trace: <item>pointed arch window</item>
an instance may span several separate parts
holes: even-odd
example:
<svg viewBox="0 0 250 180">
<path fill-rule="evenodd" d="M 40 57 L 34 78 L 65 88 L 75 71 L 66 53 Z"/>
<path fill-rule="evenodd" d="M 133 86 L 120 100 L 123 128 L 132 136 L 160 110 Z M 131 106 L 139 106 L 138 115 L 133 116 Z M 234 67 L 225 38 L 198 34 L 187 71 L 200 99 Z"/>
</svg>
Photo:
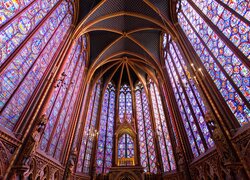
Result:
<svg viewBox="0 0 250 180">
<path fill-rule="evenodd" d="M 200 154 L 205 152 L 208 148 L 211 148 L 214 144 L 204 118 L 206 111 L 205 105 L 204 104 L 197 89 L 195 82 L 190 78 L 190 74 L 187 70 L 187 67 L 176 43 L 172 41 L 171 37 L 165 34 L 163 38 L 164 38 L 163 44 L 165 57 L 165 62 L 167 71 L 170 78 L 171 84 L 173 88 L 175 96 L 183 121 L 184 125 L 191 147 L 193 153 L 195 157 L 199 156 Z M 166 45 L 168 41 L 168 46 Z"/>
<path fill-rule="evenodd" d="M 93 145 L 96 133 L 97 132 L 96 127 L 98 110 L 100 97 L 100 87 L 101 82 L 99 81 L 95 86 L 92 92 L 91 98 L 89 104 L 88 111 L 85 124 L 81 142 L 81 145 L 78 160 L 77 167 L 76 171 L 88 174 L 90 169 L 90 163 L 93 150 Z"/>
<path fill-rule="evenodd" d="M 180 25 L 194 49 L 196 53 L 200 58 L 200 60 L 211 77 L 222 96 L 241 126 L 249 122 L 250 120 L 250 103 L 249 105 L 250 97 L 250 66 L 249 62 L 250 56 L 250 48 L 249 33 L 250 29 L 249 16 L 250 11 L 247 7 L 246 1 L 239 1 L 235 2 L 231 1 L 219 1 L 215 0 L 205 1 L 199 1 L 195 0 L 191 1 L 183 0 L 181 4 L 182 9 L 178 14 L 178 20 Z"/>
<path fill-rule="evenodd" d="M 41 142 L 40 149 L 44 151 L 49 155 L 54 157 L 59 160 L 63 146 L 65 142 L 67 133 L 71 123 L 70 119 L 73 111 L 75 102 L 80 88 L 80 85 L 83 79 L 83 72 L 85 66 L 85 62 L 86 58 L 84 53 L 81 53 L 82 49 L 82 42 L 80 38 L 75 44 L 66 60 L 66 65 L 63 74 L 61 78 L 61 83 L 57 84 L 54 91 L 47 110 L 45 111 L 48 116 L 49 122 L 45 129 L 43 137 Z"/>
<path fill-rule="evenodd" d="M 62 1 L 57 7 L 44 21 L 42 25 L 38 27 L 38 28 L 21 48 L 15 56 L 7 58 L 4 54 L 9 54 L 5 52 L 0 52 L 1 66 L 5 67 L 2 71 L 0 77 L 0 125 L 8 130 L 14 131 L 17 127 L 18 121 L 28 103 L 31 99 L 32 95 L 45 74 L 53 62 L 55 58 L 54 58 L 63 43 L 61 43 L 65 37 L 72 22 L 72 16 L 68 11 L 71 7 L 71 3 L 64 1 Z M 16 48 L 10 44 L 14 43 L 8 40 L 7 36 L 13 36 L 13 31 L 2 31 L 1 38 L 7 43 L 1 43 L 1 45 L 8 45 L 8 48 Z M 50 26 L 52 18 L 57 21 L 54 21 L 53 26 Z M 5 51 L 5 46 L 0 50 Z M 6 50 L 10 52 L 13 50 Z"/>
<path fill-rule="evenodd" d="M 128 122 L 131 122 L 132 118 L 132 98 L 131 91 L 130 87 L 126 84 L 122 85 L 120 89 L 119 102 L 119 117 L 121 122 L 124 122 L 124 119 L 127 118 Z M 126 115 L 126 117 L 123 116 Z"/>
<path fill-rule="evenodd" d="M 155 147 L 154 143 L 151 119 L 149 107 L 148 100 L 145 90 L 141 82 L 138 82 L 135 89 L 136 107 L 136 113 L 138 129 L 139 140 L 140 152 L 140 158 L 142 167 L 144 167 L 146 172 L 157 173 L 156 158 Z"/>
<path fill-rule="evenodd" d="M 110 82 L 108 85 L 107 89 L 105 91 L 104 98 L 102 103 L 102 107 L 100 120 L 100 124 L 97 150 L 96 161 L 96 170 L 97 174 L 106 173 L 108 173 L 110 168 L 112 165 L 113 146 L 114 132 L 114 127 L 115 107 L 115 89 L 114 85 Z"/>
<path fill-rule="evenodd" d="M 164 172 L 167 172 L 172 171 L 176 169 L 176 165 L 174 157 L 173 150 L 170 138 L 169 131 L 167 127 L 165 114 L 164 112 L 162 103 L 157 86 L 155 85 L 151 79 L 149 79 L 149 88 L 152 101 L 153 112 L 154 114 L 154 118 L 156 125 L 156 132 L 157 134 L 160 147 L 161 156 L 164 170 Z"/>
<path fill-rule="evenodd" d="M 121 135 L 121 136 L 118 141 L 118 159 L 129 158 L 134 158 L 134 143 L 135 143 L 133 139 L 130 134 L 124 133 L 126 134 Z M 122 162 L 124 161 L 119 161 L 121 162 L 120 166 L 125 166 L 134 165 L 132 164 L 127 164 L 127 162 L 123 163 Z"/>
<path fill-rule="evenodd" d="M 81 36 L 82 40 L 82 51 L 85 59 L 87 60 L 88 48 L 87 50 L 88 40 L 86 35 L 83 35 Z M 74 136 L 75 136 L 73 144 L 73 147 L 76 148 L 77 143 L 81 127 L 82 123 L 78 121 L 76 128 L 76 131 Z M 84 110 L 82 107 L 81 112 L 81 113 L 85 111 Z M 84 66 L 86 66 L 86 61 L 83 63 L 85 63 Z M 83 80 L 85 80 L 84 78 Z"/>
</svg>

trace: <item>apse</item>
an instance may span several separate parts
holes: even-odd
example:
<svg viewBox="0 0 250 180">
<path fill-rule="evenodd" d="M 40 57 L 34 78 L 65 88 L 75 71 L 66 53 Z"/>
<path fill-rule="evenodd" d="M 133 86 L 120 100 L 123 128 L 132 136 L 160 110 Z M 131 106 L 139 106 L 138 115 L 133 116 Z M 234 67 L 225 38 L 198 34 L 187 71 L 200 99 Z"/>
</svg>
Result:
<svg viewBox="0 0 250 180">
<path fill-rule="evenodd" d="M 250 33 L 250 2 L 245 0 L 133 0 L 19 0 L 1 0 L 0 5 L 0 179 L 37 179 L 50 180 L 72 179 L 76 180 L 103 179 L 107 180 L 180 179 L 249 179 L 250 175 L 250 130 L 249 126 L 250 114 Z"/>
</svg>

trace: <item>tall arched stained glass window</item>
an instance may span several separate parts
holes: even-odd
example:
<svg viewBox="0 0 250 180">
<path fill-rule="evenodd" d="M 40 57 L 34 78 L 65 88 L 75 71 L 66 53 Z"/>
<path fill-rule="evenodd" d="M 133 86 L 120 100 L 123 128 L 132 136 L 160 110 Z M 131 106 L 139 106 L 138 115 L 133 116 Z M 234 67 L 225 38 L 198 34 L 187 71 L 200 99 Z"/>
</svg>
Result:
<svg viewBox="0 0 250 180">
<path fill-rule="evenodd" d="M 87 59 L 88 50 L 87 46 L 88 42 L 87 37 L 86 35 L 83 35 L 81 36 L 82 40 L 82 52 L 85 58 L 85 60 L 88 60 Z M 80 120 L 77 124 L 76 129 L 75 135 L 73 136 L 75 136 L 73 144 L 74 149 L 76 147 L 78 139 L 77 138 L 79 135 L 82 123 Z M 82 108 L 81 111 L 82 114 L 84 112 L 84 108 Z M 84 63 L 85 63 L 84 66 L 86 65 L 86 61 Z"/>
<path fill-rule="evenodd" d="M 182 9 L 178 14 L 179 23 L 198 56 L 213 80 L 218 89 L 241 126 L 249 122 L 250 118 L 250 73 L 249 69 L 250 49 L 249 32 L 250 30 L 249 15 L 250 10 L 247 8 L 246 1 L 239 1 L 235 2 L 231 1 L 219 1 L 215 0 L 205 1 L 191 1 L 183 0 L 181 5 Z"/>
<path fill-rule="evenodd" d="M 97 130 L 96 129 L 97 116 L 99 104 L 100 94 L 100 83 L 102 82 L 98 82 L 95 86 L 93 91 L 92 92 L 91 98 L 89 104 L 88 111 L 84 128 L 80 150 L 79 157 L 78 156 L 77 170 L 75 171 L 89 174 L 90 164 L 92 153 L 93 144 L 96 134 Z"/>
<path fill-rule="evenodd" d="M 149 107 L 147 96 L 144 88 L 141 82 L 137 82 L 139 83 L 136 86 L 135 92 L 136 104 L 136 113 L 138 129 L 139 140 L 140 150 L 140 158 L 142 167 L 144 167 L 146 172 L 157 173 L 156 158 L 155 147 L 153 137 L 153 135 L 151 119 Z"/>
<path fill-rule="evenodd" d="M 153 80 L 149 79 L 150 93 L 152 101 L 153 112 L 154 114 L 154 118 L 156 125 L 156 132 L 157 134 L 160 147 L 161 156 L 163 165 L 164 171 L 165 172 L 171 171 L 176 169 L 176 165 L 173 152 L 172 146 L 171 142 L 168 127 L 167 129 L 166 119 L 163 108 L 161 98 L 159 94 L 158 88 L 156 86 L 152 81 Z"/>
<path fill-rule="evenodd" d="M 119 138 L 118 143 L 118 159 L 127 158 L 134 158 L 134 143 L 135 143 L 133 139 L 130 134 L 124 134 Z M 126 164 L 126 161 L 125 164 L 124 163 L 123 165 L 121 160 L 121 164 L 118 165 L 122 166 L 133 165 L 131 164 Z"/>
<path fill-rule="evenodd" d="M 0 65 L 2 65 L 13 52 L 37 26 L 44 19 L 48 18 L 50 11 L 54 11 L 51 9 L 56 5 L 56 7 L 61 6 L 65 6 L 60 10 L 67 9 L 67 3 L 65 2 L 57 4 L 58 0 L 46 1 L 48 0 L 39 0 L 35 1 L 28 6 L 25 10 L 20 12 L 17 16 L 15 16 L 13 20 L 8 23 L 8 19 L 16 14 L 16 12 L 23 7 L 30 3 L 28 2 L 16 1 L 12 1 L 8 0 L 8 1 L 3 2 L 4 8 L 1 14 L 1 9 L 0 12 L 0 23 L 7 23 L 2 25 L 1 29 L 0 58 Z M 58 22 L 58 17 L 50 17 L 48 20 L 48 24 L 52 29 L 56 28 Z M 37 44 L 43 43 L 38 41 Z M 1 2 L 0 5 L 1 7 Z"/>
<path fill-rule="evenodd" d="M 207 126 L 205 120 L 204 116 L 206 112 L 206 109 L 204 104 L 197 89 L 196 85 L 193 80 L 188 76 L 190 76 L 183 58 L 177 46 L 170 37 L 165 34 L 163 43 L 166 67 L 175 95 L 184 124 L 184 125 L 191 147 L 193 153 L 196 157 L 202 153 L 207 149 L 213 146 L 214 144 Z M 166 45 L 168 41 L 168 46 Z M 166 48 L 167 46 L 169 50 Z"/>
<path fill-rule="evenodd" d="M 1 73 L 0 78 L 0 125 L 11 131 L 14 130 L 19 118 L 21 115 L 32 95 L 47 69 L 48 69 L 54 60 L 56 54 L 61 46 L 62 42 L 66 35 L 72 21 L 72 15 L 68 13 L 71 8 L 71 3 L 65 1 L 61 1 L 60 5 L 45 19 L 43 23 L 30 38 L 22 47 L 18 53 L 14 56 L 7 59 L 8 63 L 4 69 Z M 5 33 L 6 37 L 10 32 L 3 31 L 0 33 Z M 52 20 L 56 20 L 53 23 L 53 27 L 51 24 Z"/>
<path fill-rule="evenodd" d="M 43 138 L 42 139 L 40 148 L 48 154 L 54 157 L 59 160 L 62 149 L 65 141 L 69 126 L 71 123 L 70 119 L 73 111 L 75 102 L 77 97 L 81 82 L 82 82 L 85 63 L 86 58 L 84 53 L 81 53 L 82 49 L 82 42 L 80 38 L 75 44 L 72 49 L 66 61 L 66 65 L 61 77 L 61 83 L 57 84 L 54 91 L 48 108 L 46 112 L 48 116 L 49 122 L 45 129 Z"/>
<path fill-rule="evenodd" d="M 108 173 L 109 169 L 112 165 L 112 159 L 113 145 L 114 125 L 115 105 L 115 89 L 114 85 L 110 82 L 105 92 L 104 97 L 102 104 L 102 109 L 101 111 L 100 124 L 97 150 L 96 161 L 96 168 L 97 174 L 104 173 Z"/>
<path fill-rule="evenodd" d="M 132 118 L 132 98 L 131 91 L 130 87 L 126 84 L 125 84 L 121 86 L 119 100 L 119 117 L 121 122 L 124 122 L 124 119 L 127 118 L 127 121 L 130 122 L 131 122 Z M 126 117 L 123 116 L 125 115 Z"/>
</svg>

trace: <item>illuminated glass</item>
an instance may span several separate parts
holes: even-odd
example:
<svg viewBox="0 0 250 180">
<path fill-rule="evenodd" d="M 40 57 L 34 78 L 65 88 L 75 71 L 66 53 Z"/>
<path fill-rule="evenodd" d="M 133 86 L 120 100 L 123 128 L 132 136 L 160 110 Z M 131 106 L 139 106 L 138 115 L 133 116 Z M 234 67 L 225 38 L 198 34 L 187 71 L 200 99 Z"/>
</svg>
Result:
<svg viewBox="0 0 250 180">
<path fill-rule="evenodd" d="M 141 82 L 139 82 L 136 86 L 136 90 L 135 94 L 136 104 L 137 125 L 138 125 L 137 129 L 138 129 L 139 140 L 140 152 L 140 156 L 141 164 L 144 169 L 146 172 L 157 173 L 156 158 L 155 147 L 153 138 L 153 134 L 151 120 L 150 112 L 148 102 L 147 96 L 145 92 L 144 88 Z"/>
<path fill-rule="evenodd" d="M 97 150 L 96 159 L 96 170 L 97 174 L 104 173 L 108 173 L 110 168 L 112 165 L 113 144 L 114 126 L 115 106 L 115 89 L 113 84 L 109 83 L 104 95 L 104 99 L 103 99 L 101 115 L 100 120 L 100 124 Z"/>
<path fill-rule="evenodd" d="M 89 173 L 91 156 L 92 156 L 92 150 L 93 144 L 96 134 L 97 130 L 96 129 L 97 116 L 99 104 L 100 94 L 100 82 L 98 82 L 95 86 L 91 96 L 90 102 L 89 104 L 87 116 L 83 133 L 81 143 L 80 151 L 76 170 L 77 172 L 81 172 L 87 174 Z"/>
<path fill-rule="evenodd" d="M 183 58 L 176 44 L 169 37 L 169 51 L 164 49 L 166 67 L 175 95 L 184 124 L 185 129 L 194 155 L 196 157 L 205 152 L 205 150 L 213 146 L 214 144 L 207 126 L 205 120 L 204 116 L 206 112 L 206 109 L 204 104 L 197 89 L 195 82 L 191 79 L 185 63 Z M 167 38 L 165 34 L 164 38 Z"/>
<path fill-rule="evenodd" d="M 74 108 L 74 106 L 81 82 L 83 79 L 83 75 L 85 64 L 86 59 L 85 54 L 80 52 L 82 47 L 82 42 L 80 38 L 77 43 L 75 43 L 66 61 L 66 65 L 60 80 L 56 86 L 51 99 L 50 98 L 50 103 L 48 108 L 46 112 L 49 118 L 49 122 L 44 132 L 44 135 L 41 142 L 40 149 L 44 151 L 49 155 L 54 157 L 59 160 L 64 143 L 66 139 L 66 135 L 68 131 L 69 126 L 71 123 L 70 119 Z"/>
<path fill-rule="evenodd" d="M 9 20 L 26 7 L 33 2 L 36 2 L 33 0 L 20 0 L 22 1 L 14 0 L 1 0 L 0 7 L 0 24 L 1 26 Z"/>
<path fill-rule="evenodd" d="M 70 6 L 64 0 L 59 7 L 55 10 L 38 30 L 30 38 L 25 45 L 21 48 L 19 52 L 12 60 L 7 67 L 3 71 L 0 77 L 0 125 L 4 127 L 9 130 L 13 130 L 26 105 L 29 101 L 32 95 L 47 69 L 54 59 L 54 55 L 57 53 L 60 48 L 63 40 L 72 21 L 72 15 L 68 14 L 67 10 Z M 55 23 L 53 28 L 49 28 L 51 18 L 56 18 L 57 20 Z"/>
<path fill-rule="evenodd" d="M 161 98 L 159 94 L 158 88 L 156 86 L 152 81 L 153 80 L 149 80 L 150 84 L 150 93 L 152 101 L 153 112 L 154 114 L 154 118 L 156 125 L 156 134 L 157 134 L 160 147 L 160 151 L 163 164 L 164 172 L 166 172 L 171 171 L 176 169 L 176 165 L 173 152 L 172 146 L 170 138 L 169 131 L 167 127 L 165 114 L 163 108 Z"/>
<path fill-rule="evenodd" d="M 249 23 L 246 27 L 244 18 L 239 19 L 235 16 L 235 12 L 230 12 L 222 7 L 220 1 L 209 0 L 208 2 L 204 1 L 200 2 L 197 6 L 201 9 L 205 16 L 207 16 L 216 27 L 211 26 L 202 18 L 198 12 L 194 9 L 195 5 L 189 3 L 185 0 L 182 0 L 182 11 L 178 15 L 179 23 L 201 61 L 209 74 L 234 115 L 241 126 L 249 122 L 250 118 L 250 107 L 249 103 L 250 97 L 250 70 L 239 57 L 240 51 L 249 59 Z M 245 9 L 241 14 L 243 13 L 245 18 L 249 17 L 249 10 Z M 218 30 L 226 36 L 231 42 L 226 42 L 224 37 L 217 33 Z M 227 1 L 230 8 L 235 7 L 235 3 Z M 239 4 L 240 9 L 244 3 L 240 1 Z M 232 49 L 231 41 L 237 49 Z M 243 58 L 245 62 L 247 60 Z"/>
<path fill-rule="evenodd" d="M 50 1 L 46 0 L 38 0 L 33 3 L 18 15 L 15 18 L 12 22 L 1 29 L 0 34 L 0 64 L 1 66 L 14 51 L 37 26 L 46 16 L 53 7 L 59 0 L 54 0 Z M 63 17 L 66 14 L 61 14 L 60 12 L 55 16 L 50 16 L 47 23 L 48 24 L 45 31 L 50 27 L 53 31 L 58 25 L 58 24 Z M 62 2 L 59 8 L 62 12 L 68 9 L 68 5 L 66 1 Z M 5 2 L 5 9 L 3 9 L 3 12 L 9 12 L 6 7 L 8 6 L 8 9 L 12 9 L 10 3 Z M 28 2 L 16 1 L 18 5 L 19 4 L 28 4 Z M 1 16 L 1 7 L 0 8 L 0 24 L 1 22 L 1 18 L 5 18 L 5 16 Z M 42 45 L 38 38 L 37 42 L 37 46 Z M 61 15 L 62 17 L 57 17 Z M 1 6 L 1 2 L 0 5 Z"/>
<path fill-rule="evenodd" d="M 132 100 L 131 91 L 130 87 L 126 84 L 125 84 L 121 86 L 119 100 L 119 117 L 121 122 L 124 122 L 125 117 L 129 123 L 130 121 L 131 123 L 132 117 Z M 126 117 L 123 116 L 125 115 Z"/>
<path fill-rule="evenodd" d="M 119 138 L 118 143 L 118 156 L 119 160 L 121 158 L 134 158 L 134 142 L 132 137 L 128 134 L 124 134 Z"/>
<path fill-rule="evenodd" d="M 225 9 L 221 3 L 213 0 L 208 1 L 202 0 L 193 0 L 194 4 L 195 2 L 197 6 L 213 23 L 213 24 L 217 26 L 222 33 L 246 56 L 250 59 L 250 50 L 249 52 L 250 46 L 249 35 L 250 27 L 248 23 L 248 25 L 243 21 L 236 16 L 229 10 Z M 238 12 L 242 13 L 242 15 L 248 12 L 250 16 L 250 12 L 249 8 L 243 8 L 243 6 L 242 6 L 238 8 Z M 242 2 L 237 2 L 240 4 L 244 5 L 243 4 Z M 234 4 L 234 8 L 236 8 L 235 6 Z"/>
</svg>

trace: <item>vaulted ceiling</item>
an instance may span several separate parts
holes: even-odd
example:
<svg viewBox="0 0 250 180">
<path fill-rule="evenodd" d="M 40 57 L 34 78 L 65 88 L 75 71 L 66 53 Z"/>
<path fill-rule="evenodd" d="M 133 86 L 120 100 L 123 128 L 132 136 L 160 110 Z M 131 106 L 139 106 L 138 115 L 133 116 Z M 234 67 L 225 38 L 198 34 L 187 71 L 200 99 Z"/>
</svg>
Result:
<svg viewBox="0 0 250 180">
<path fill-rule="evenodd" d="M 79 16 L 78 25 L 75 32 L 76 38 L 79 37 L 83 34 L 88 34 L 90 45 L 89 64 L 90 74 L 88 76 L 98 78 L 102 76 L 118 82 L 125 81 L 133 83 L 137 79 L 141 79 L 145 74 L 152 75 L 157 71 L 161 72 L 160 59 L 160 37 L 162 32 L 167 32 L 173 36 L 174 34 L 173 24 L 171 22 L 171 15 L 170 7 L 172 7 L 175 1 L 159 0 L 104 0 L 100 1 L 94 0 L 89 0 L 85 1 L 80 1 Z"/>
</svg>

